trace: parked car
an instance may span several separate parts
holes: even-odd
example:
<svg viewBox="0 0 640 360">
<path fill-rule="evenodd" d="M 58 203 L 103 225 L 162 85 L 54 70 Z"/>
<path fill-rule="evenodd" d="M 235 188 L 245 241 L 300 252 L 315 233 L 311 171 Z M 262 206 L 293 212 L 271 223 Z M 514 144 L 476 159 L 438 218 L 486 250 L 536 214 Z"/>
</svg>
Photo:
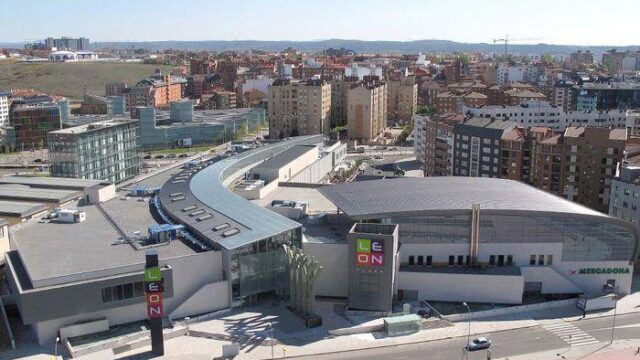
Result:
<svg viewBox="0 0 640 360">
<path fill-rule="evenodd" d="M 41 163 L 42 161 L 42 159 L 38 158 L 34 160 L 34 163 Z"/>
<path fill-rule="evenodd" d="M 377 155 L 373 157 L 375 158 L 373 159 L 379 160 L 383 160 L 384 158 L 383 156 Z"/>
<path fill-rule="evenodd" d="M 143 159 L 151 159 L 152 157 L 152 156 L 148 154 L 144 156 Z"/>
<path fill-rule="evenodd" d="M 473 351 L 490 348 L 491 344 L 490 340 L 484 337 L 478 337 L 470 342 L 467 346 L 467 350 L 469 351 Z"/>
<path fill-rule="evenodd" d="M 161 155 L 157 155 L 156 154 L 155 159 L 164 159 L 165 157 L 164 155 L 160 154 Z"/>
<path fill-rule="evenodd" d="M 397 147 L 393 147 L 388 150 L 392 151 L 396 151 L 399 149 Z"/>
<path fill-rule="evenodd" d="M 189 156 L 188 154 L 184 153 L 182 154 L 181 154 L 177 157 L 181 158 L 184 158 Z"/>
<path fill-rule="evenodd" d="M 387 148 L 387 146 L 377 146 L 373 149 L 376 150 L 386 150 Z"/>
<path fill-rule="evenodd" d="M 166 158 L 175 158 L 178 156 L 175 154 L 170 154 L 166 156 L 168 157 Z"/>
</svg>

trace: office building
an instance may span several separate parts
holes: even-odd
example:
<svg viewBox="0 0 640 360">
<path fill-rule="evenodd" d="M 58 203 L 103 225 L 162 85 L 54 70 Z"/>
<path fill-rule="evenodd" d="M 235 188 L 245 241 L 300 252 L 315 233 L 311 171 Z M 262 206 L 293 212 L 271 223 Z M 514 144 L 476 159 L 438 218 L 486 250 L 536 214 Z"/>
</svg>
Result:
<svg viewBox="0 0 640 360">
<path fill-rule="evenodd" d="M 354 140 L 363 143 L 373 142 L 384 131 L 387 121 L 387 105 L 386 84 L 376 79 L 369 78 L 365 78 L 365 80 L 351 85 L 348 94 L 347 104 L 348 108 L 347 113 L 347 123 L 349 140 Z"/>
<path fill-rule="evenodd" d="M 292 80 L 277 80 L 267 89 L 267 94 L 269 126 L 269 133 L 272 138 L 280 138 L 300 135 L 329 134 L 331 118 L 331 85 L 323 80 L 296 81 Z"/>
<path fill-rule="evenodd" d="M 116 184 L 132 178 L 139 174 L 141 167 L 141 145 L 140 120 L 126 118 L 93 123 L 50 132 L 48 136 L 49 162 L 51 176 L 73 178 L 106 180 Z"/>
<path fill-rule="evenodd" d="M 21 150 L 39 149 L 46 148 L 47 144 L 47 134 L 52 131 L 61 129 L 61 121 L 60 106 L 55 103 L 40 103 L 36 104 L 25 104 L 14 107 L 11 112 L 11 125 L 15 131 L 15 139 L 16 149 Z"/>
</svg>

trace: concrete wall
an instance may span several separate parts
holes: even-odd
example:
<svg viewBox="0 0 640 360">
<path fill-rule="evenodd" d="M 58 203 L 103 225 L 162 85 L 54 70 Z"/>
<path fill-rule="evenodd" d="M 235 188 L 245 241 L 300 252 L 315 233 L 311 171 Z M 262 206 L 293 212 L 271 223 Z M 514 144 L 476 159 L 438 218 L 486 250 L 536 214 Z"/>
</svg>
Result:
<svg viewBox="0 0 640 360">
<path fill-rule="evenodd" d="M 43 310 L 51 308 L 57 311 L 47 312 L 46 316 L 32 312 L 24 312 L 21 308 L 21 315 L 26 323 L 34 323 L 34 329 L 40 344 L 51 343 L 55 338 L 60 328 L 96 319 L 106 319 L 111 326 L 146 319 L 146 299 L 142 297 L 102 304 L 101 299 L 101 285 L 108 286 L 107 282 L 103 281 L 98 284 L 92 284 L 92 291 L 87 293 L 91 300 L 78 296 L 78 292 L 67 287 L 58 288 L 61 297 L 57 296 L 43 296 L 38 298 L 40 306 Z M 217 292 L 208 292 L 209 298 L 202 297 L 200 304 L 187 301 L 209 283 L 222 283 L 218 286 L 226 286 L 227 282 L 222 280 L 222 261 L 220 252 L 211 251 L 168 260 L 171 265 L 171 278 L 166 278 L 165 285 L 164 314 L 170 314 L 178 308 L 184 316 L 193 315 L 218 310 L 224 305 L 229 303 L 228 293 L 217 288 Z M 142 272 L 126 279 L 135 282 L 143 279 Z M 19 300 L 24 308 L 25 297 L 21 296 Z M 111 280 L 114 284 L 124 283 L 117 279 Z M 160 260 L 161 266 L 168 261 Z M 42 302 L 50 302 L 46 307 Z M 106 309 L 105 304 L 111 307 Z M 41 322 L 37 319 L 46 319 Z M 74 294 L 73 298 L 68 294 Z"/>
<path fill-rule="evenodd" d="M 570 299 L 554 301 L 532 304 L 502 308 L 473 312 L 471 314 L 471 319 L 478 319 L 509 314 L 515 314 L 523 312 L 557 308 L 559 307 L 576 306 L 577 299 Z M 469 317 L 469 313 L 464 313 L 447 315 L 442 317 L 445 319 L 452 322 L 461 321 L 468 321 Z"/>
<path fill-rule="evenodd" d="M 288 181 L 294 182 L 305 183 L 317 183 L 328 173 L 333 169 L 333 159 L 330 153 L 329 155 L 324 156 L 302 170 L 295 175 L 291 177 Z"/>
<path fill-rule="evenodd" d="M 549 266 L 532 266 L 528 267 L 522 267 L 521 271 L 524 278 L 524 282 L 542 282 L 542 294 L 552 294 L 583 293 L 582 289 L 574 284 L 574 283 L 568 280 L 551 267 Z"/>
<path fill-rule="evenodd" d="M 104 319 L 99 320 L 86 322 L 74 325 L 72 325 L 60 328 L 60 337 L 63 341 L 67 338 L 96 333 L 98 332 L 107 331 L 109 328 L 109 324 L 108 320 Z"/>
<path fill-rule="evenodd" d="M 522 276 L 485 275 L 425 272 L 411 272 L 399 271 L 398 276 L 398 290 L 418 290 L 418 300 L 447 301 L 453 301 L 460 302 L 467 301 L 503 304 L 521 304 L 524 282 Z"/>
<path fill-rule="evenodd" d="M 558 273 L 564 276 L 587 293 L 598 294 L 602 292 L 603 288 L 606 284 L 608 279 L 612 279 L 616 281 L 616 293 L 624 295 L 631 293 L 632 278 L 634 269 L 632 264 L 631 266 L 628 261 L 594 261 L 590 262 L 566 262 L 555 264 L 553 267 Z M 580 274 L 579 271 L 582 268 L 618 268 L 629 269 L 629 273 L 625 274 Z"/>
<path fill-rule="evenodd" d="M 85 194 L 88 195 L 89 203 L 96 205 L 100 203 L 104 202 L 116 197 L 115 185 L 114 184 L 106 186 L 96 186 L 86 189 Z"/>
<path fill-rule="evenodd" d="M 171 320 L 188 316 L 197 315 L 228 308 L 230 305 L 228 300 L 229 296 L 228 292 L 229 286 L 227 281 L 221 281 L 217 282 L 211 283 L 205 285 L 195 292 L 194 294 L 181 304 L 172 312 L 168 316 Z"/>
<path fill-rule="evenodd" d="M 274 181 L 288 181 L 295 175 L 318 160 L 319 154 L 319 149 L 316 145 L 315 147 L 309 147 L 309 150 L 297 158 L 279 168 L 266 168 L 259 165 L 255 168 L 251 170 L 249 176 L 253 179 L 254 174 L 259 175 L 259 178 L 264 180 L 268 183 Z"/>
<path fill-rule="evenodd" d="M 349 276 L 348 255 L 348 246 L 346 242 L 337 244 L 323 243 L 312 243 L 304 241 L 302 244 L 303 251 L 312 256 L 320 263 L 323 268 L 318 277 L 316 285 L 316 295 L 321 296 L 348 297 Z"/>
</svg>

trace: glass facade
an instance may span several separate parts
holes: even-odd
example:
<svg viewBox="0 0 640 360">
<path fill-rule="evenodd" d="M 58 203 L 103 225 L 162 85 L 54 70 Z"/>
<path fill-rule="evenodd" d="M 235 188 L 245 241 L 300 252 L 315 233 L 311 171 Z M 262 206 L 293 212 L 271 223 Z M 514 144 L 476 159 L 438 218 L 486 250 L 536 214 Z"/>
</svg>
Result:
<svg viewBox="0 0 640 360">
<path fill-rule="evenodd" d="M 61 129 L 60 108 L 57 106 L 45 106 L 17 108 L 12 111 L 11 124 L 15 130 L 16 149 L 20 150 L 39 149 L 46 147 L 47 143 L 47 135 L 49 132 Z"/>
<path fill-rule="evenodd" d="M 267 292 L 287 289 L 289 284 L 287 261 L 286 255 L 282 247 L 284 244 L 301 247 L 301 229 L 295 229 L 269 238 L 260 240 L 232 250 L 230 257 L 230 276 L 232 295 L 232 306 L 235 307 L 244 305 L 248 296 Z"/>
<path fill-rule="evenodd" d="M 630 230 L 622 226 L 606 222 L 555 216 L 486 215 L 480 214 L 479 243 L 563 243 L 561 261 L 629 261 L 634 257 L 636 243 L 635 234 Z M 383 219 L 383 223 L 400 224 L 399 235 L 401 243 L 425 244 L 469 243 L 470 239 L 471 219 L 470 215 L 454 215 L 448 216 L 435 215 L 425 216 L 398 217 Z"/>
<path fill-rule="evenodd" d="M 470 243 L 470 232 L 471 224 L 470 215 L 452 215 L 450 216 L 436 215 L 430 216 L 418 216 L 387 218 L 381 221 L 386 224 L 399 224 L 399 238 L 402 243 L 419 244 L 427 244 L 466 243 Z"/>
<path fill-rule="evenodd" d="M 55 177 L 64 177 L 86 179 L 96 179 L 107 180 L 114 183 L 118 183 L 138 175 L 141 167 L 140 140 L 140 129 L 138 120 L 114 124 L 110 124 L 101 126 L 93 124 L 87 125 L 85 131 L 74 132 L 69 130 L 54 132 L 49 135 L 49 154 L 51 175 Z"/>
</svg>

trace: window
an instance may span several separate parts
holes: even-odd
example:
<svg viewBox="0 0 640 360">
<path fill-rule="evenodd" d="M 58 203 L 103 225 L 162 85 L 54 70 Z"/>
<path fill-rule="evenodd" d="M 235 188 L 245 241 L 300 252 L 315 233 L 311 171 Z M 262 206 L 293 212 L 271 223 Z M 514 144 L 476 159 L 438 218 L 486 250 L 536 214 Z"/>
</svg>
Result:
<svg viewBox="0 0 640 360">
<path fill-rule="evenodd" d="M 498 258 L 498 266 L 504 266 L 504 255 L 499 255 Z"/>
<path fill-rule="evenodd" d="M 455 264 L 455 256 L 451 255 L 450 254 L 448 264 L 451 266 Z"/>
<path fill-rule="evenodd" d="M 408 261 L 410 266 L 414 265 L 415 261 L 415 257 L 413 256 L 409 256 L 409 260 Z"/>
<path fill-rule="evenodd" d="M 457 265 L 461 265 L 460 266 L 464 264 L 464 257 L 463 255 L 459 255 L 457 259 Z"/>
<path fill-rule="evenodd" d="M 506 266 L 512 266 L 514 265 L 513 260 L 513 255 L 508 255 L 507 258 Z"/>
<path fill-rule="evenodd" d="M 535 265 L 536 263 L 536 256 L 534 255 L 530 255 L 530 265 Z"/>
<path fill-rule="evenodd" d="M 538 265 L 544 265 L 544 255 L 539 255 L 538 260 Z"/>
<path fill-rule="evenodd" d="M 144 285 L 142 281 L 139 282 L 122 284 L 108 287 L 102 288 L 102 299 L 103 303 L 118 301 L 134 298 L 141 297 L 145 296 L 144 289 Z"/>
<path fill-rule="evenodd" d="M 426 264 L 427 266 L 431 266 L 432 264 L 432 256 L 427 256 L 426 259 Z"/>
<path fill-rule="evenodd" d="M 424 265 L 424 256 L 418 256 L 417 263 L 417 264 L 421 266 Z"/>
<path fill-rule="evenodd" d="M 553 263 L 553 256 L 554 255 L 550 254 L 548 255 L 547 256 L 547 265 L 552 265 Z"/>
<path fill-rule="evenodd" d="M 496 259 L 495 255 L 490 255 L 489 260 L 489 265 L 493 265 L 491 266 L 495 265 L 495 257 Z"/>
</svg>

